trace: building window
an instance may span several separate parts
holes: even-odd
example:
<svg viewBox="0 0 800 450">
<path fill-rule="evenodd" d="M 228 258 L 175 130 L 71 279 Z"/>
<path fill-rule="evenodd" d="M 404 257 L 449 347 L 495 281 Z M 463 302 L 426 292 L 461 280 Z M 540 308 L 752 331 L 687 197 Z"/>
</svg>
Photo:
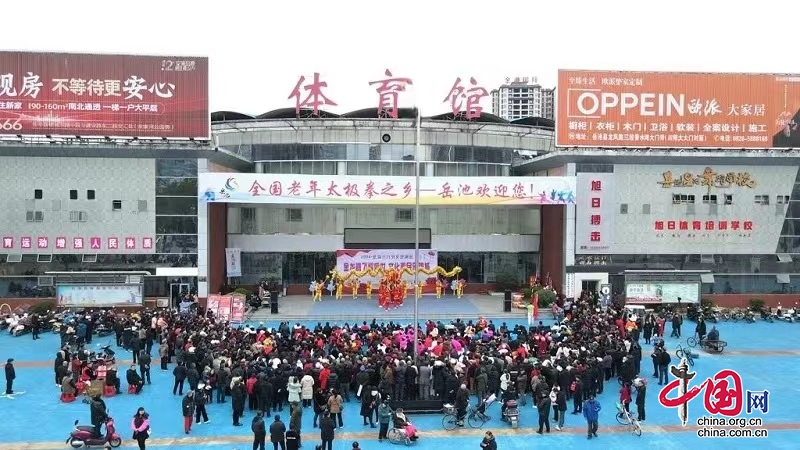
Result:
<svg viewBox="0 0 800 450">
<path fill-rule="evenodd" d="M 70 200 L 77 200 L 78 198 L 78 191 L 76 190 L 70 190 L 69 193 Z"/>
<path fill-rule="evenodd" d="M 34 192 L 34 199 L 42 199 L 43 197 L 43 191 L 40 189 L 35 189 Z"/>
<path fill-rule="evenodd" d="M 120 200 L 112 200 L 112 210 L 116 211 L 120 211 L 122 208 L 122 201 Z"/>
<path fill-rule="evenodd" d="M 627 214 L 628 212 L 628 204 L 620 204 L 620 214 Z"/>
<path fill-rule="evenodd" d="M 289 222 L 302 222 L 302 209 L 286 209 L 286 221 Z"/>
<path fill-rule="evenodd" d="M 41 211 L 27 211 L 26 214 L 26 221 L 29 222 L 43 222 L 43 212 Z"/>
<path fill-rule="evenodd" d="M 138 212 L 145 212 L 148 210 L 147 201 L 145 200 L 138 200 Z"/>
<path fill-rule="evenodd" d="M 724 197 L 724 204 L 727 205 L 732 205 L 733 203 L 733 198 L 732 194 L 725 194 Z"/>
<path fill-rule="evenodd" d="M 776 203 L 780 205 L 789 203 L 790 196 L 786 195 L 777 195 L 776 198 Z"/>
<path fill-rule="evenodd" d="M 703 194 L 702 199 L 703 204 L 717 204 L 717 195 L 704 195 Z"/>
<path fill-rule="evenodd" d="M 679 194 L 673 194 L 673 204 L 694 204 L 695 202 L 695 195 Z"/>
<path fill-rule="evenodd" d="M 395 222 L 414 222 L 414 210 L 406 208 L 404 209 L 395 209 Z"/>
<path fill-rule="evenodd" d="M 651 212 L 651 205 L 649 204 L 643 204 L 642 207 L 642 214 L 647 215 L 649 215 Z"/>
<path fill-rule="evenodd" d="M 769 205 L 769 195 L 755 195 L 754 198 L 754 204 L 759 205 Z"/>
<path fill-rule="evenodd" d="M 86 197 L 87 195 L 87 200 L 95 200 L 96 196 L 95 195 L 95 190 L 87 190 Z"/>
<path fill-rule="evenodd" d="M 85 211 L 70 211 L 70 221 L 73 222 L 86 222 L 88 218 L 88 213 Z"/>
</svg>

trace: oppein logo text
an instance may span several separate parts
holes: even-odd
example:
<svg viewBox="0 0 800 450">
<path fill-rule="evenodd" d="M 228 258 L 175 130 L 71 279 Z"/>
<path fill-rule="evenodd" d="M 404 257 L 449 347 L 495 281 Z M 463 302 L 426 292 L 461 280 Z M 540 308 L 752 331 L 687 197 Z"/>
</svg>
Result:
<svg viewBox="0 0 800 450">
<path fill-rule="evenodd" d="M 657 93 L 618 93 L 604 92 L 594 89 L 570 89 L 568 93 L 569 98 L 568 117 L 598 118 L 606 116 L 610 113 L 624 116 L 632 114 L 643 117 L 655 117 L 684 116 L 686 109 L 685 95 L 680 95 Z"/>
</svg>

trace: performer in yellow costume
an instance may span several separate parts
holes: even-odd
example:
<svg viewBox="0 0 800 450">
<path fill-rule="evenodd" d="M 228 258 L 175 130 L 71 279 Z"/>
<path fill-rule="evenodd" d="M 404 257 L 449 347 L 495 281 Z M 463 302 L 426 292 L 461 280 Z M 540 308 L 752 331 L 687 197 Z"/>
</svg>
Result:
<svg viewBox="0 0 800 450">
<path fill-rule="evenodd" d="M 413 283 L 408 283 L 410 282 L 403 281 L 402 284 L 402 290 L 403 288 L 402 295 L 402 299 L 405 300 L 407 299 L 409 289 L 413 289 Z"/>
<path fill-rule="evenodd" d="M 437 277 L 435 288 L 436 299 L 440 299 L 442 296 L 442 292 L 443 284 L 440 278 Z"/>
<path fill-rule="evenodd" d="M 323 281 L 320 281 L 315 284 L 314 290 L 313 299 L 314 302 L 318 301 L 322 301 L 322 292 L 325 286 Z"/>
<path fill-rule="evenodd" d="M 351 282 L 352 295 L 353 299 L 357 299 L 358 295 L 359 285 L 360 287 L 360 282 L 358 278 L 354 277 L 352 281 Z"/>
<path fill-rule="evenodd" d="M 417 297 L 422 297 L 423 295 L 423 289 L 425 285 L 426 284 L 422 281 L 418 281 L 417 288 Z"/>
<path fill-rule="evenodd" d="M 455 283 L 456 286 L 455 290 L 456 296 L 457 298 L 461 298 L 463 294 L 463 290 L 466 283 L 463 279 L 459 280 L 456 280 Z"/>
<path fill-rule="evenodd" d="M 336 283 L 336 289 L 335 293 L 336 297 L 334 297 L 338 300 L 342 299 L 343 295 L 343 287 L 344 282 L 341 278 L 337 278 Z"/>
<path fill-rule="evenodd" d="M 366 295 L 369 301 L 371 299 L 373 287 L 371 281 L 370 281 L 368 282 L 367 282 L 365 287 L 366 289 Z"/>
</svg>

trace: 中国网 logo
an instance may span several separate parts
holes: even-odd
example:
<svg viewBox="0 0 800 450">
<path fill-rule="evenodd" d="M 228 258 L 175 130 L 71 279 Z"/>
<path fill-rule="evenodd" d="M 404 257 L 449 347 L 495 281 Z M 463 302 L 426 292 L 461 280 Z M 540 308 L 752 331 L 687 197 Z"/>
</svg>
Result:
<svg viewBox="0 0 800 450">
<path fill-rule="evenodd" d="M 690 371 L 686 360 L 684 357 L 679 365 L 670 367 L 670 374 L 675 378 L 660 390 L 658 400 L 661 405 L 668 408 L 674 408 L 678 410 L 678 416 L 683 426 L 687 425 L 689 418 L 689 403 L 702 393 L 703 406 L 708 414 L 730 417 L 739 416 L 744 409 L 748 415 L 758 410 L 763 414 L 767 414 L 769 410 L 769 390 L 758 391 L 744 390 L 741 376 L 735 370 L 725 369 L 708 378 L 700 384 L 690 385 L 698 373 Z"/>
</svg>

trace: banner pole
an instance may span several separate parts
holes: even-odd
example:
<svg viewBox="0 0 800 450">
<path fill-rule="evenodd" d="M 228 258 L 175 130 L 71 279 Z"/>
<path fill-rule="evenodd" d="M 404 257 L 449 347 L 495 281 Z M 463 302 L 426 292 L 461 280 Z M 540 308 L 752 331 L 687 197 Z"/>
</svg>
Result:
<svg viewBox="0 0 800 450">
<path fill-rule="evenodd" d="M 420 186 L 420 172 L 421 124 L 421 117 L 419 107 L 415 107 L 416 117 L 415 168 L 415 208 L 414 212 L 415 234 L 414 275 L 414 285 L 413 287 L 415 296 L 414 307 L 414 343 L 413 347 L 415 364 L 418 364 L 419 358 L 419 338 L 418 334 L 419 322 L 419 309 L 420 291 L 418 287 L 419 283 L 419 250 L 420 244 L 419 240 Z"/>
</svg>

